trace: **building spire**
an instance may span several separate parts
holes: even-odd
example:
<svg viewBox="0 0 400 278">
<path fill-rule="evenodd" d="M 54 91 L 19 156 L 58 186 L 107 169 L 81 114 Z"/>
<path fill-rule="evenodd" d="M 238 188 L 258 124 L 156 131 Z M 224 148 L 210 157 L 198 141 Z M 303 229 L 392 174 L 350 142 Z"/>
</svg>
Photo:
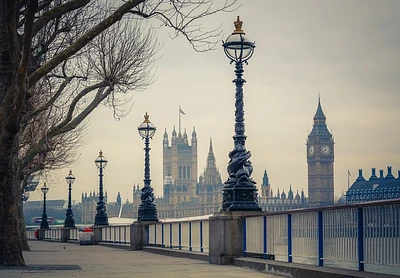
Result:
<svg viewBox="0 0 400 278">
<path fill-rule="evenodd" d="M 207 158 L 207 168 L 214 168 L 216 167 L 215 158 L 213 151 L 212 139 L 210 136 L 209 151 Z"/>
<path fill-rule="evenodd" d="M 331 134 L 328 129 L 326 123 L 326 118 L 322 109 L 320 96 L 318 96 L 318 104 L 317 109 L 315 115 L 313 119 L 314 121 L 313 128 L 309 136 L 331 136 Z"/>
<path fill-rule="evenodd" d="M 323 124 L 324 123 L 325 123 L 326 118 L 324 114 L 321 106 L 320 95 L 318 97 L 318 105 L 316 113 L 314 117 L 314 123 L 317 120 L 322 120 L 322 121 L 319 122 L 322 123 L 323 120 Z"/>
</svg>

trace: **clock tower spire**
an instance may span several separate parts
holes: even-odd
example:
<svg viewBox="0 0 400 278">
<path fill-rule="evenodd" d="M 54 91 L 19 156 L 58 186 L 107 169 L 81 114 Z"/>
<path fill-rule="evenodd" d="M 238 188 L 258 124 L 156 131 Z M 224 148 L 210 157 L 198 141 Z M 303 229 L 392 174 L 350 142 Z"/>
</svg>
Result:
<svg viewBox="0 0 400 278">
<path fill-rule="evenodd" d="M 322 206 L 333 205 L 334 201 L 334 176 L 333 172 L 334 158 L 334 141 L 332 135 L 329 131 L 326 124 L 326 118 L 321 105 L 320 97 L 318 97 L 318 103 L 317 110 L 313 119 L 314 121 L 313 128 L 308 136 L 306 145 L 307 149 L 308 179 L 308 194 L 309 206 Z"/>
</svg>

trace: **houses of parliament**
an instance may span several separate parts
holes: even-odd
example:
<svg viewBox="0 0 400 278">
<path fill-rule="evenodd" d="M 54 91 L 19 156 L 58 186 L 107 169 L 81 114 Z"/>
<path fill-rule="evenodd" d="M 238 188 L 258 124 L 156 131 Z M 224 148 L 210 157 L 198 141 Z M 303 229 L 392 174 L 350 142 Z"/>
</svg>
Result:
<svg viewBox="0 0 400 278">
<path fill-rule="evenodd" d="M 216 165 L 216 159 L 214 154 L 212 140 L 209 141 L 209 148 L 204 172 L 198 175 L 198 167 L 197 134 L 194 127 L 189 138 L 186 129 L 181 133 L 180 126 L 178 131 L 173 129 L 170 137 L 165 129 L 162 142 L 163 146 L 163 196 L 155 199 L 154 203 L 157 208 L 158 219 L 187 217 L 212 214 L 220 210 L 222 206 L 222 190 L 224 186 L 220 173 Z M 269 177 L 265 169 L 258 193 L 258 202 L 263 211 L 281 211 L 309 206 L 321 206 L 334 204 L 334 178 L 333 174 L 334 152 L 334 143 L 333 138 L 326 125 L 326 119 L 319 98 L 314 120 L 313 128 L 308 137 L 306 144 L 306 152 L 308 168 L 308 198 L 303 190 L 294 192 L 290 186 L 287 192 L 273 189 L 269 182 Z M 137 218 L 137 210 L 140 202 L 141 186 L 133 185 L 133 202 L 122 203 L 119 192 L 115 202 L 107 202 L 107 217 Z M 96 210 L 97 194 L 91 193 L 82 193 L 82 223 L 93 223 Z"/>
</svg>

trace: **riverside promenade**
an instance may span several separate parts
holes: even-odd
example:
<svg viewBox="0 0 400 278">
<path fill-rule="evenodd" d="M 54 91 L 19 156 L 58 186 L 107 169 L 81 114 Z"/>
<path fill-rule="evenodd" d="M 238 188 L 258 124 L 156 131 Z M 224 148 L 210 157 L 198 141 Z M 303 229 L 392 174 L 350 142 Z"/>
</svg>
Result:
<svg viewBox="0 0 400 278">
<path fill-rule="evenodd" d="M 144 277 L 148 278 L 155 277 L 159 278 L 170 277 L 254 277 L 275 278 L 279 276 L 259 272 L 248 268 L 229 265 L 213 265 L 205 261 L 161 255 L 143 251 L 129 251 L 125 249 L 112 248 L 100 245 L 83 245 L 46 241 L 28 241 L 32 251 L 24 252 L 24 256 L 27 266 L 17 269 L 0 267 L 0 277 L 8 278 L 27 277 L 100 277 L 110 277 L 114 278 L 125 277 Z"/>
</svg>

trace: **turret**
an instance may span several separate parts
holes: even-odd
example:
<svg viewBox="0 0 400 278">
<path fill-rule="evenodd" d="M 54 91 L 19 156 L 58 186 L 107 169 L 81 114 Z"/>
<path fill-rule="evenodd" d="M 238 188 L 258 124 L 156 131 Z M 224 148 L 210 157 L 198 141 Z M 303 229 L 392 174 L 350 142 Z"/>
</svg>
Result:
<svg viewBox="0 0 400 278">
<path fill-rule="evenodd" d="M 288 199 L 292 200 L 293 198 L 293 194 L 291 185 L 290 183 L 290 188 L 288 194 Z"/>
<path fill-rule="evenodd" d="M 188 145 L 188 136 L 186 132 L 186 128 L 185 127 L 183 136 L 184 142 L 184 143 Z"/>
<path fill-rule="evenodd" d="M 269 185 L 269 180 L 266 170 L 264 172 L 262 185 L 267 186 Z"/>
<path fill-rule="evenodd" d="M 195 127 L 193 127 L 192 137 L 191 142 L 192 146 L 197 145 L 197 134 L 195 130 Z"/>
<path fill-rule="evenodd" d="M 216 163 L 214 162 L 216 162 L 215 157 L 213 151 L 212 139 L 210 137 L 209 150 L 207 158 L 207 165 L 206 167 L 210 169 L 216 167 Z"/>
<path fill-rule="evenodd" d="M 164 147 L 168 147 L 169 144 L 168 135 L 165 127 L 165 131 L 163 137 L 163 145 Z"/>
<path fill-rule="evenodd" d="M 120 192 L 118 192 L 116 200 L 117 201 L 117 205 L 120 207 L 122 203 L 121 200 Z"/>
<path fill-rule="evenodd" d="M 176 139 L 177 135 L 176 130 L 175 131 L 175 126 L 174 126 L 172 134 L 171 143 L 172 145 L 176 144 L 176 143 L 177 137 Z"/>
</svg>

